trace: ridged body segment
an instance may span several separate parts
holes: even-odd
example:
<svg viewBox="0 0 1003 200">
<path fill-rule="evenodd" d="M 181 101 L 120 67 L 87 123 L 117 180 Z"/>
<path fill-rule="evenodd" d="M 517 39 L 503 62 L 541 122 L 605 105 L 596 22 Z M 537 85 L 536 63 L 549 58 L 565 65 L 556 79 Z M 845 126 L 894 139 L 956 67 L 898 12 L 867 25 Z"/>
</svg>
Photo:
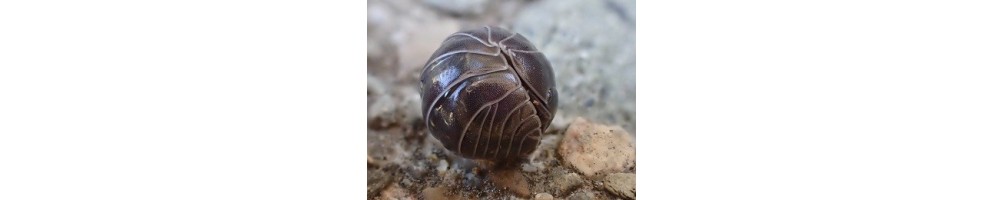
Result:
<svg viewBox="0 0 1003 200">
<path fill-rule="evenodd" d="M 491 26 L 454 33 L 447 37 L 438 50 L 434 52 L 422 71 L 419 84 L 422 101 L 422 110 L 425 123 L 432 135 L 442 143 L 444 147 L 464 157 L 477 159 L 508 160 L 523 158 L 534 150 L 539 144 L 542 133 L 547 129 L 555 114 L 558 100 L 553 71 L 548 60 L 524 37 L 498 27 Z"/>
</svg>

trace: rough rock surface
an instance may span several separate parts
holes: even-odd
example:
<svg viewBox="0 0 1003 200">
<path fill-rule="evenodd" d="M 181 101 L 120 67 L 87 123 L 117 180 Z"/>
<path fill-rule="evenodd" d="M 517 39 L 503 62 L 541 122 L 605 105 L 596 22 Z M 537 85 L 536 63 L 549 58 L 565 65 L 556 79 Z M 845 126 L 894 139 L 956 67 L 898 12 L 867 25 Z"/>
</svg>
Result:
<svg viewBox="0 0 1003 200">
<path fill-rule="evenodd" d="M 602 181 L 604 189 L 616 195 L 624 198 L 635 199 L 636 191 L 636 183 L 635 174 L 627 173 L 614 173 L 612 174 L 608 174 Z"/>
<path fill-rule="evenodd" d="M 558 148 L 558 152 L 566 164 L 572 167 L 586 176 L 590 177 L 599 173 L 622 172 L 627 170 L 635 165 L 635 149 L 633 139 L 626 131 L 619 127 L 596 124 L 590 122 L 582 118 L 576 118 L 568 128 L 562 141 Z"/>
</svg>

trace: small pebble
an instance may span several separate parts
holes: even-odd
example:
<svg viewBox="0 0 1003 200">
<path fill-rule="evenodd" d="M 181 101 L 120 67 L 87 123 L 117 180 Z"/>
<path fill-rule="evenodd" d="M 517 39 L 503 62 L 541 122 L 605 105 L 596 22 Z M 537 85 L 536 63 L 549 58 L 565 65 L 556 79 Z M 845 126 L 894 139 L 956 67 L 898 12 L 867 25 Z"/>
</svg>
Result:
<svg viewBox="0 0 1003 200">
<path fill-rule="evenodd" d="M 402 184 L 406 187 L 410 186 L 414 183 L 410 180 L 412 179 L 406 178 L 404 178 L 402 182 Z"/>
<path fill-rule="evenodd" d="M 635 183 L 635 174 L 627 173 L 614 173 L 606 176 L 601 183 L 605 183 L 603 188 L 612 193 L 624 198 L 635 199 L 636 192 Z"/>
<path fill-rule="evenodd" d="M 596 199 L 596 195 L 591 192 L 587 191 L 581 191 L 583 192 L 576 193 L 572 195 L 567 198 L 569 200 L 589 200 Z"/>
<path fill-rule="evenodd" d="M 438 166 L 437 167 L 437 171 L 441 174 L 445 173 L 448 167 L 448 163 L 444 160 L 439 160 Z"/>
<path fill-rule="evenodd" d="M 545 193 L 541 193 L 536 195 L 535 194 L 534 200 L 553 200 L 554 198 L 551 194 Z"/>
<path fill-rule="evenodd" d="M 377 199 L 386 200 L 407 199 L 414 199 L 408 192 L 395 184 L 393 184 L 380 193 L 380 197 Z"/>
<path fill-rule="evenodd" d="M 443 187 L 444 186 L 441 186 L 437 187 L 433 187 L 427 188 L 422 191 L 422 196 L 427 200 L 442 200 L 459 199 L 458 195 L 452 194 L 449 193 L 447 188 Z"/>
<path fill-rule="evenodd" d="M 582 184 L 584 181 L 581 176 L 576 173 L 568 173 L 556 176 L 552 178 L 553 181 L 552 188 L 548 190 L 556 192 L 555 194 L 562 195 L 566 194 L 571 191 L 572 191 Z"/>
<path fill-rule="evenodd" d="M 491 181 L 495 183 L 498 187 L 508 191 L 522 198 L 527 198 L 531 195 L 528 182 L 522 172 L 518 170 L 510 169 L 511 170 L 494 171 L 489 174 Z"/>
</svg>

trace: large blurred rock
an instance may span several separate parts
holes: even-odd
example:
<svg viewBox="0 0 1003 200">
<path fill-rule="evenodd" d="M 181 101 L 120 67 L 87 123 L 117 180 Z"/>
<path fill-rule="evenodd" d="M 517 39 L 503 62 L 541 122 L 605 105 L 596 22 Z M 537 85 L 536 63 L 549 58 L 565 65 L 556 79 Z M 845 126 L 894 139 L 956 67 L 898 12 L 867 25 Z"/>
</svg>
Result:
<svg viewBox="0 0 1003 200">
<path fill-rule="evenodd" d="M 635 11 L 635 1 L 623 0 L 580 0 L 574 1 L 544 0 L 528 5 L 514 20 L 513 29 L 526 37 L 538 47 L 551 61 L 558 79 L 558 89 L 560 95 L 558 115 L 583 116 L 600 122 L 618 125 L 633 133 L 635 129 Z"/>
<path fill-rule="evenodd" d="M 371 75 L 379 75 L 388 74 L 395 70 L 397 63 L 397 54 L 395 45 L 391 42 L 385 39 L 390 34 L 394 31 L 390 28 L 396 25 L 395 20 L 398 16 L 396 15 L 393 7 L 389 4 L 382 1 L 368 1 L 367 12 L 367 73 Z"/>
<path fill-rule="evenodd" d="M 373 76 L 367 76 L 367 118 L 370 128 L 385 128 L 394 125 L 404 125 L 418 121 L 422 119 L 420 106 L 420 96 L 417 92 L 417 87 L 393 87 L 381 79 Z"/>
<path fill-rule="evenodd" d="M 368 72 L 379 77 L 390 79 L 389 82 L 408 84 L 417 81 L 418 74 L 424 63 L 448 35 L 459 30 L 461 26 L 457 20 L 436 12 L 435 10 L 429 9 L 412 0 L 381 0 L 381 1 L 368 1 L 367 24 L 367 41 L 370 68 Z"/>
<path fill-rule="evenodd" d="M 368 106 L 368 118 L 371 127 L 384 127 L 396 124 L 408 124 L 421 119 L 420 108 L 420 97 L 418 93 L 417 81 L 422 67 L 432 53 L 447 36 L 459 29 L 459 23 L 454 19 L 445 16 L 412 0 L 378 0 L 368 1 L 367 14 L 367 42 Z"/>
<path fill-rule="evenodd" d="M 438 49 L 447 36 L 458 31 L 461 28 L 457 22 L 450 20 L 416 20 L 401 25 L 402 32 L 399 32 L 393 39 L 397 44 L 397 50 L 399 53 L 399 70 L 397 76 L 399 80 L 417 83 L 422 69 L 434 51 Z"/>
</svg>

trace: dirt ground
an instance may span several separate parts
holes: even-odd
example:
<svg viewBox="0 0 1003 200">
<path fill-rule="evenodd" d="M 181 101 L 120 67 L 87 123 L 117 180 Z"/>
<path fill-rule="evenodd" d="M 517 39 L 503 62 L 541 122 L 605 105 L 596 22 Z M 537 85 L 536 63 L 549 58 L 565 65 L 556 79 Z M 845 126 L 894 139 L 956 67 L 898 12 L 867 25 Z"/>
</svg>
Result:
<svg viewBox="0 0 1003 200">
<path fill-rule="evenodd" d="M 615 0 L 588 0 L 576 1 L 542 0 L 533 1 L 517 0 L 488 1 L 484 0 L 369 0 L 367 15 L 367 100 L 368 104 L 367 122 L 367 194 L 370 199 L 607 199 L 633 198 L 633 144 L 628 144 L 632 159 L 629 167 L 588 176 L 557 153 L 571 123 L 579 117 L 591 123 L 615 127 L 633 141 L 635 126 L 635 5 L 633 1 Z M 417 81 L 421 67 L 446 36 L 462 29 L 481 27 L 486 25 L 498 25 L 523 35 L 548 57 L 556 73 L 560 100 L 555 120 L 543 136 L 543 142 L 525 163 L 508 169 L 494 168 L 491 162 L 464 159 L 451 154 L 427 133 L 421 119 Z M 632 195 L 624 195 L 616 178 L 629 175 L 630 184 L 622 184 Z"/>
</svg>

